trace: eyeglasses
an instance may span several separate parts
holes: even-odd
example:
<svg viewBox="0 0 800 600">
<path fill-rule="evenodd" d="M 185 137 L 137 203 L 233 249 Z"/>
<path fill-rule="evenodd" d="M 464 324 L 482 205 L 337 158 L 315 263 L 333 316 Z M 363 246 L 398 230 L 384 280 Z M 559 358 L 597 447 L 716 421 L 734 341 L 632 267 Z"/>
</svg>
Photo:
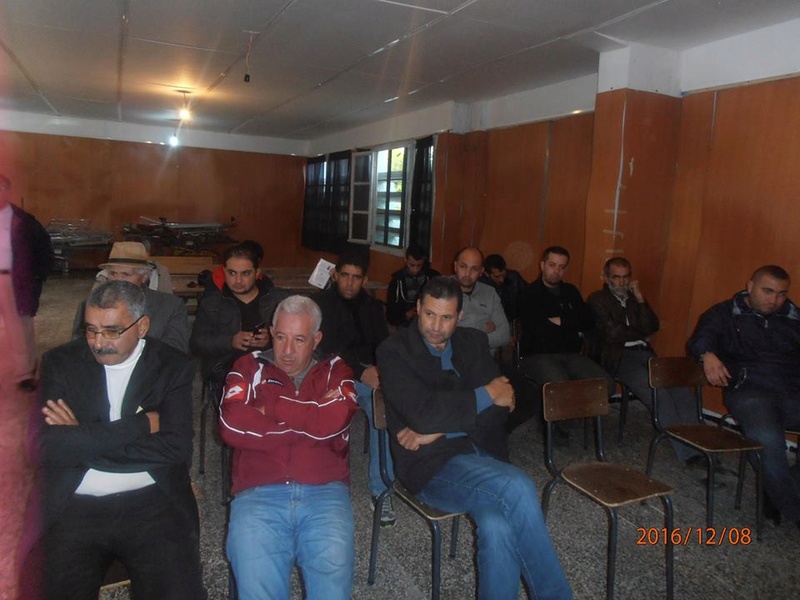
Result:
<svg viewBox="0 0 800 600">
<path fill-rule="evenodd" d="M 122 329 L 113 328 L 97 330 L 84 326 L 83 329 L 83 333 L 88 340 L 93 340 L 99 335 L 106 339 L 111 340 L 119 339 L 122 335 L 130 329 L 140 321 L 142 317 L 140 317 L 128 326 Z"/>
</svg>

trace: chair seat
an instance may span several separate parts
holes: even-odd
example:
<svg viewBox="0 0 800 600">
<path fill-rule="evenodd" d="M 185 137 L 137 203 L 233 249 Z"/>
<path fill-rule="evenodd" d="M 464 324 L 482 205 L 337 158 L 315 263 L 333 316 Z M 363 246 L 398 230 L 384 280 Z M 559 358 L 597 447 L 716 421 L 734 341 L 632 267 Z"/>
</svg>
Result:
<svg viewBox="0 0 800 600">
<path fill-rule="evenodd" d="M 569 484 L 603 506 L 614 508 L 669 494 L 673 491 L 671 487 L 657 480 L 652 479 L 642 472 L 620 465 L 601 462 L 579 463 L 566 467 L 561 472 L 562 478 Z"/>
<path fill-rule="evenodd" d="M 756 450 L 762 449 L 762 445 L 757 442 L 744 437 L 736 433 L 708 425 L 698 424 L 675 425 L 665 429 L 668 434 L 694 448 L 706 452 L 715 453 Z"/>
<path fill-rule="evenodd" d="M 440 510 L 425 503 L 417 499 L 415 495 L 408 491 L 399 481 L 395 480 L 393 487 L 396 493 L 402 500 L 425 518 L 430 520 L 434 520 L 438 521 L 456 517 L 465 514 L 464 512 L 456 513 L 452 513 Z"/>
</svg>

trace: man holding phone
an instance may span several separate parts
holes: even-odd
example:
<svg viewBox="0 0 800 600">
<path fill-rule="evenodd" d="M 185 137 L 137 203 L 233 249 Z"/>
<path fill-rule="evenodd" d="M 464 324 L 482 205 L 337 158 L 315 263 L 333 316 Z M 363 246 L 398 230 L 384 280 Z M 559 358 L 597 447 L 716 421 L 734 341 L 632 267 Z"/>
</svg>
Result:
<svg viewBox="0 0 800 600">
<path fill-rule="evenodd" d="M 276 290 L 270 278 L 261 276 L 258 269 L 260 254 L 250 243 L 242 243 L 229 248 L 224 255 L 224 283 L 220 289 L 213 282 L 207 286 L 200 302 L 190 341 L 191 352 L 202 357 L 202 369 L 204 380 L 209 380 L 220 389 L 230 367 L 237 358 L 252 351 L 267 349 L 271 340 L 267 326 L 278 303 L 289 295 L 285 290 Z"/>
<path fill-rule="evenodd" d="M 659 319 L 645 299 L 638 280 L 633 279 L 631 263 L 623 257 L 615 257 L 607 260 L 603 268 L 605 287 L 589 296 L 587 301 L 596 318 L 596 326 L 590 337 L 590 356 L 601 364 L 607 371 L 621 381 L 651 410 L 651 390 L 648 379 L 648 359 L 656 355 L 648 341 L 659 329 Z M 672 388 L 660 393 L 665 396 L 664 401 L 659 403 L 659 418 L 664 426 L 681 423 L 693 423 L 697 420 L 694 396 L 688 388 Z M 702 456 L 684 444 L 673 442 L 672 446 L 679 460 L 691 464 L 697 463 L 702 464 Z"/>
</svg>

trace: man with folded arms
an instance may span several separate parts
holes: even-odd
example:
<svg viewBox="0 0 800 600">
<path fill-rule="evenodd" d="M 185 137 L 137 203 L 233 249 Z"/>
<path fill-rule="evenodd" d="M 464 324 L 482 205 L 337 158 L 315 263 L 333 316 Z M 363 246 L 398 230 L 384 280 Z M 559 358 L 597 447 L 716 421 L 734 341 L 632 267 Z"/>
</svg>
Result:
<svg viewBox="0 0 800 600">
<path fill-rule="evenodd" d="M 145 313 L 145 294 L 141 288 L 126 281 L 110 281 L 95 287 L 86 303 L 84 337 L 55 348 L 44 355 L 41 369 L 42 425 L 45 507 L 44 517 L 45 583 L 47 600 L 83 600 L 96 597 L 107 568 L 115 558 L 124 564 L 130 577 L 133 598 L 177 600 L 204 599 L 199 553 L 199 518 L 189 476 L 192 447 L 192 396 L 193 364 L 185 354 L 156 339 L 147 338 L 149 319 Z"/>
<path fill-rule="evenodd" d="M 521 575 L 534 598 L 564 600 L 573 597 L 545 525 L 534 483 L 524 472 L 508 463 L 506 420 L 515 403 L 513 389 L 489 354 L 487 333 L 476 329 L 457 327 L 462 308 L 462 291 L 458 280 L 439 276 L 430 280 L 419 295 L 417 320 L 381 344 L 377 354 L 387 405 L 387 417 L 396 472 L 401 482 L 421 500 L 445 512 L 468 512 L 477 525 L 478 597 L 482 599 L 515 600 L 518 596 Z"/>
<path fill-rule="evenodd" d="M 349 426 L 358 409 L 352 371 L 338 355 L 321 359 L 314 353 L 321 340 L 321 312 L 313 300 L 302 296 L 290 296 L 276 307 L 271 330 L 272 349 L 243 356 L 235 362 L 227 378 L 221 408 L 220 431 L 223 441 L 234 449 L 231 514 L 226 548 L 236 579 L 240 600 L 287 599 L 290 595 L 290 572 L 295 563 L 301 570 L 308 599 L 343 600 L 350 599 L 354 561 L 354 524 L 349 492 Z"/>
</svg>

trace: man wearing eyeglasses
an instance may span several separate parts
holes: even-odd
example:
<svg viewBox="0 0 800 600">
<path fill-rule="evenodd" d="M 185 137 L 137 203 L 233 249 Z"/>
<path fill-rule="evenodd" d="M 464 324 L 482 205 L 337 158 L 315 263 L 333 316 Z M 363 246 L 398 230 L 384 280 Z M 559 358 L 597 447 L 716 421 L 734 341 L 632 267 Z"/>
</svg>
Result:
<svg viewBox="0 0 800 600">
<path fill-rule="evenodd" d="M 189 471 L 192 447 L 192 396 L 193 365 L 187 356 L 161 341 L 147 337 L 151 319 L 145 314 L 145 294 L 140 287 L 126 281 L 110 281 L 97 286 L 85 304 L 83 339 L 76 339 L 44 354 L 41 373 L 43 463 L 45 476 L 44 533 L 46 599 L 68 600 L 95 597 L 109 563 L 115 558 L 124 564 L 130 574 L 133 597 L 178 600 L 204 599 L 199 554 L 199 523 L 196 503 L 190 486 Z"/>
</svg>

